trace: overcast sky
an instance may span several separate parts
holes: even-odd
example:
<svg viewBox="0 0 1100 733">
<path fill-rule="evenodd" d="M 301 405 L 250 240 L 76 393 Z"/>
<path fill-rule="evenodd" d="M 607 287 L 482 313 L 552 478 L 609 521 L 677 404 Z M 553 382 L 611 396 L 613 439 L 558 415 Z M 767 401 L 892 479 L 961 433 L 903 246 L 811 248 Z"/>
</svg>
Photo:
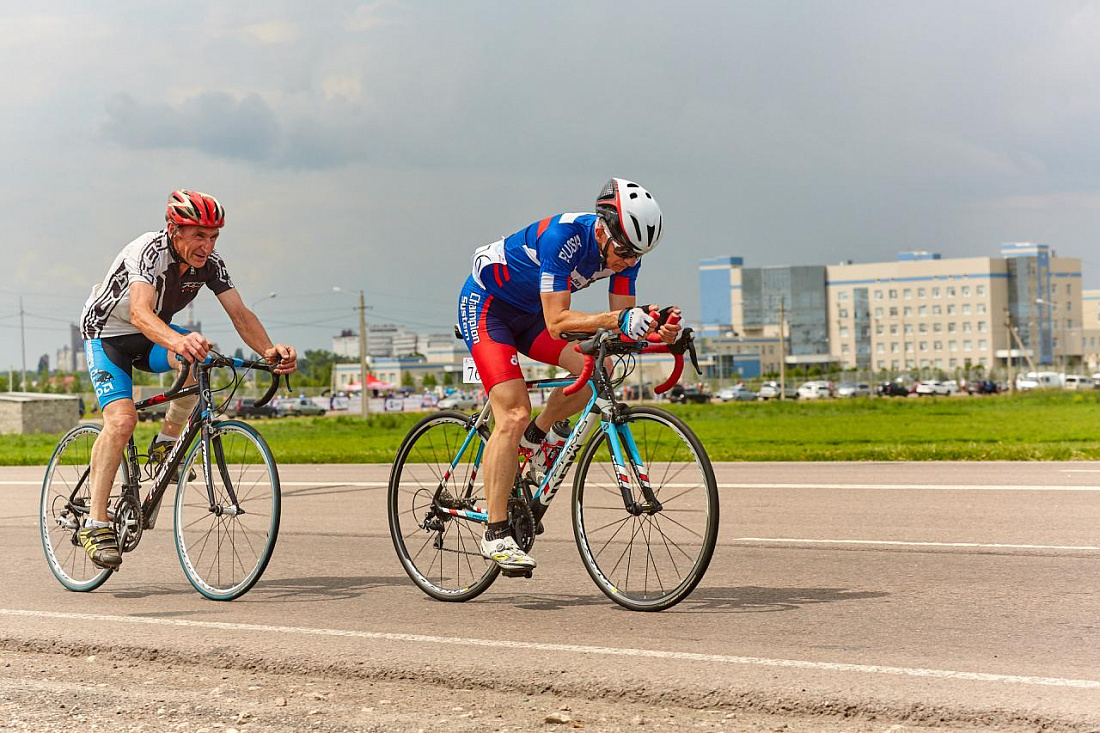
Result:
<svg viewBox="0 0 1100 733">
<path fill-rule="evenodd" d="M 1072 2 L 615 2 L 209 2 L 0 2 L 0 247 L 5 275 L 0 292 L 0 368 L 20 364 L 18 295 L 24 299 L 28 367 L 63 343 L 90 289 L 126 242 L 161 227 L 168 192 L 186 186 L 217 195 L 228 211 L 219 248 L 246 302 L 255 305 L 274 338 L 305 348 L 330 348 L 333 333 L 356 326 L 353 298 L 331 290 L 366 291 L 372 322 L 397 322 L 422 331 L 448 330 L 473 249 L 554 213 L 591 210 L 595 195 L 609 176 L 632 178 L 653 191 L 665 214 L 665 239 L 642 264 L 640 297 L 699 311 L 697 260 L 724 255 L 743 255 L 747 266 L 893 260 L 900 250 L 929 249 L 947 256 L 998 256 L 1001 241 L 1047 241 L 1060 255 L 1083 258 L 1085 287 L 1100 287 L 1100 43 L 1100 3 Z M 208 335 L 228 351 L 240 344 L 211 293 L 203 292 L 195 309 Z M 606 303 L 602 289 L 580 300 L 593 310 Z"/>
</svg>

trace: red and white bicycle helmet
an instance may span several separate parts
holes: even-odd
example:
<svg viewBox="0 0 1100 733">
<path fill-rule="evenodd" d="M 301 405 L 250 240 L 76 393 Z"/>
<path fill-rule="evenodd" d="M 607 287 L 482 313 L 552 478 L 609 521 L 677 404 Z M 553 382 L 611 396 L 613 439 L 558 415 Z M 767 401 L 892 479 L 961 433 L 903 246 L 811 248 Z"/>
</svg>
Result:
<svg viewBox="0 0 1100 733">
<path fill-rule="evenodd" d="M 596 198 L 596 212 L 606 223 L 615 241 L 630 248 L 638 255 L 643 255 L 655 248 L 661 237 L 663 220 L 660 208 L 651 194 L 637 183 L 625 179 L 611 178 Z"/>
<path fill-rule="evenodd" d="M 193 225 L 216 228 L 223 227 L 225 222 L 225 213 L 224 209 L 215 197 L 199 192 L 182 189 L 172 192 L 169 198 L 165 217 L 167 222 L 183 226 Z"/>
</svg>

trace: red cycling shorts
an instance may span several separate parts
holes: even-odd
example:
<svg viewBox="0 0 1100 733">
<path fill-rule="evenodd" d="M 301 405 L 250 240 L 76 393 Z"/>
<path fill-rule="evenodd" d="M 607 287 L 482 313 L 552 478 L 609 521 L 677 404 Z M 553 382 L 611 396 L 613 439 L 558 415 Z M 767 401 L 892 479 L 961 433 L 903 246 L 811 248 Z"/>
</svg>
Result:
<svg viewBox="0 0 1100 733">
<path fill-rule="evenodd" d="M 543 312 L 529 313 L 485 292 L 473 279 L 469 278 L 460 295 L 459 308 L 459 324 L 465 342 L 472 355 L 487 393 L 497 384 L 513 379 L 524 379 L 517 357 L 520 352 L 540 362 L 557 365 L 566 341 L 552 337 L 546 328 Z"/>
</svg>

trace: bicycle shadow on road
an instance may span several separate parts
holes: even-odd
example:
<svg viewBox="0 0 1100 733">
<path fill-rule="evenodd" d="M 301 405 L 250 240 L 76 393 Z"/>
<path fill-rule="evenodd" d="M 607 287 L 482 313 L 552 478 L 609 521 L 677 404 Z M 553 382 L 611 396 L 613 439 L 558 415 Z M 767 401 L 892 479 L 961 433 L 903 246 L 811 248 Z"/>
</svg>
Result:
<svg viewBox="0 0 1100 733">
<path fill-rule="evenodd" d="M 797 610 L 803 606 L 814 604 L 864 600 L 886 597 L 889 593 L 881 591 L 860 591 L 841 588 L 774 588 L 748 586 L 727 588 L 713 587 L 698 588 L 687 599 L 663 613 L 759 613 Z M 473 602 L 507 606 L 517 609 L 540 611 L 552 611 L 578 607 L 606 605 L 615 608 L 615 603 L 602 594 L 546 594 L 526 595 L 518 592 L 513 594 L 483 597 Z"/>
<path fill-rule="evenodd" d="M 281 578 L 268 581 L 262 580 L 244 596 L 233 601 L 234 604 L 279 601 L 310 602 L 355 599 L 370 591 L 383 587 L 409 585 L 406 578 L 384 577 L 312 576 L 299 578 Z M 134 599 L 198 594 L 190 585 L 183 584 L 178 586 L 154 586 L 117 590 L 110 594 L 117 598 Z"/>
<path fill-rule="evenodd" d="M 693 613 L 760 613 L 798 610 L 804 605 L 864 600 L 887 597 L 890 593 L 883 591 L 865 591 L 836 588 L 806 587 L 776 588 L 770 587 L 745 586 L 741 587 L 700 587 L 676 607 L 675 611 Z"/>
<path fill-rule="evenodd" d="M 311 576 L 298 578 L 280 578 L 258 584 L 243 600 L 251 599 L 264 602 L 279 601 L 311 602 L 354 599 L 378 588 L 409 585 L 406 577 L 368 576 L 355 577 L 343 576 Z"/>
</svg>

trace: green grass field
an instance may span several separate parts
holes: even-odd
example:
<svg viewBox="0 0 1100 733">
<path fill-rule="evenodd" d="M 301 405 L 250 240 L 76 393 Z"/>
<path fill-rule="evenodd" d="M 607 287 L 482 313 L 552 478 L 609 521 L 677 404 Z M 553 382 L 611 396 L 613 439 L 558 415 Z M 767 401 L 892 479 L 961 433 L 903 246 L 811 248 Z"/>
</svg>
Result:
<svg viewBox="0 0 1100 733">
<path fill-rule="evenodd" d="M 966 460 L 1100 460 L 1100 392 L 1053 392 L 982 398 L 870 399 L 673 406 L 672 410 L 685 419 L 699 435 L 714 461 Z M 254 423 L 267 439 L 280 463 L 390 463 L 405 433 L 423 415 L 415 414 L 372 415 L 366 422 L 350 416 L 265 420 Z M 0 465 L 45 465 L 59 435 L 0 436 Z M 138 428 L 138 445 L 143 451 L 155 428 L 144 424 Z"/>
</svg>

